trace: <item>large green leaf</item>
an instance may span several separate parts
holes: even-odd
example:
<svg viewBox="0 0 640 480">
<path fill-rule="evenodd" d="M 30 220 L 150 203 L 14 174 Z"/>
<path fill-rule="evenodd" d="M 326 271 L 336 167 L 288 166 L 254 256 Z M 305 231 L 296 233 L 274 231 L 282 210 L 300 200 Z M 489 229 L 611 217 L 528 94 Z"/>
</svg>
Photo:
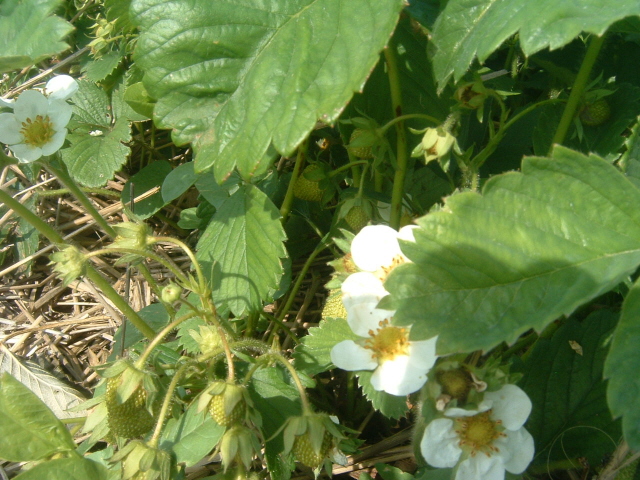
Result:
<svg viewBox="0 0 640 480">
<path fill-rule="evenodd" d="M 623 415 L 622 424 L 625 438 L 632 449 L 636 450 L 640 449 L 640 411 L 638 407 L 638 400 L 640 396 L 640 359 L 638 346 L 640 345 L 640 280 L 638 280 L 629 292 L 623 305 L 620 321 L 615 331 L 604 369 L 605 377 L 609 379 L 607 397 L 610 409 L 615 416 Z"/>
<path fill-rule="evenodd" d="M 552 158 L 525 158 L 521 173 L 514 172 L 496 176 L 486 183 L 482 195 L 470 192 L 449 196 L 443 209 L 417 220 L 420 227 L 415 234 L 417 242 L 403 244 L 404 251 L 414 263 L 400 266 L 392 272 L 385 285 L 392 294 L 391 303 L 384 298 L 382 302 L 397 308 L 395 322 L 403 325 L 414 324 L 411 331 L 413 338 L 422 339 L 439 335 L 438 348 L 439 353 L 463 352 L 490 348 L 503 341 L 511 342 L 530 328 L 540 329 L 560 315 L 567 314 L 586 301 L 610 289 L 634 271 L 640 259 L 640 192 L 618 169 L 596 156 L 586 156 L 562 147 L 555 148 Z"/>
<path fill-rule="evenodd" d="M 73 30 L 72 25 L 51 13 L 63 2 L 59 0 L 4 0 L 0 5 L 0 74 L 32 65 L 45 58 L 60 53 L 70 47 L 61 40 Z"/>
<path fill-rule="evenodd" d="M 58 452 L 73 450 L 76 446 L 66 427 L 56 418 L 54 414 L 37 396 L 21 383 L 5 372 L 0 378 L 0 458 L 14 462 L 38 460 Z"/>
<path fill-rule="evenodd" d="M 177 463 L 183 463 L 188 467 L 193 466 L 215 448 L 225 431 L 225 427 L 219 426 L 206 409 L 198 413 L 198 402 L 194 402 L 179 419 L 172 418 L 168 421 L 161 438 L 161 448 L 173 451 Z"/>
<path fill-rule="evenodd" d="M 247 311 L 256 311 L 262 308 L 262 301 L 268 299 L 278 288 L 280 279 L 284 272 L 281 259 L 287 255 L 284 246 L 285 234 L 280 222 L 279 211 L 267 196 L 255 186 L 245 185 L 224 201 L 203 234 L 198 244 L 197 258 L 202 262 L 205 274 L 210 274 L 216 300 L 227 304 L 235 316 L 240 316 Z"/>
<path fill-rule="evenodd" d="M 61 150 L 62 158 L 67 166 L 72 177 L 85 186 L 94 187 L 105 185 L 124 164 L 130 152 L 129 147 L 123 144 L 131 140 L 129 120 L 123 116 L 118 118 L 115 106 L 119 104 L 116 98 L 110 98 L 105 91 L 91 82 L 80 81 L 78 91 L 74 96 L 74 117 L 69 125 L 72 132 L 68 137 L 71 147 Z M 123 95 L 123 89 L 117 89 L 113 95 Z"/>
<path fill-rule="evenodd" d="M 194 142 L 196 149 L 196 170 L 203 170 L 213 165 L 217 180 L 221 181 L 237 166 L 243 178 L 250 176 L 271 144 L 282 154 L 290 154 L 320 119 L 332 123 L 356 90 L 361 88 L 395 26 L 403 2 L 398 0 L 284 0 L 276 2 L 205 0 L 133 0 L 132 5 L 133 19 L 140 27 L 141 33 L 135 54 L 137 65 L 145 71 L 144 84 L 150 95 L 158 100 L 153 116 L 159 126 L 174 129 L 174 140 L 178 143 Z"/>
<path fill-rule="evenodd" d="M 526 361 L 524 376 L 520 385 L 532 400 L 534 407 L 526 426 L 536 441 L 536 457 L 533 464 L 544 465 L 569 458 L 586 457 L 593 465 L 615 449 L 615 443 L 607 438 L 620 438 L 620 424 L 612 419 L 606 400 L 606 383 L 601 376 L 607 349 L 607 343 L 618 319 L 618 314 L 607 310 L 602 310 L 592 314 L 582 322 L 571 319 L 556 331 L 551 339 L 540 338 Z"/>
<path fill-rule="evenodd" d="M 614 2 L 607 0 L 582 0 L 578 2 L 567 2 L 552 0 L 450 0 L 434 25 L 433 41 L 437 48 L 434 61 L 436 79 L 442 88 L 452 73 L 456 81 L 462 77 L 476 56 L 481 63 L 509 37 L 517 32 L 523 52 L 528 56 L 545 48 L 556 49 L 566 45 L 582 32 L 587 32 L 602 35 L 612 23 L 625 17 L 640 14 L 640 3 L 635 0 L 622 0 Z"/>
<path fill-rule="evenodd" d="M 84 480 L 88 479 L 95 480 L 106 480 L 108 476 L 107 468 L 97 462 L 78 456 L 73 456 L 69 458 L 61 458 L 41 463 L 17 476 L 15 480 L 40 480 L 44 479 L 51 480 Z"/>
</svg>

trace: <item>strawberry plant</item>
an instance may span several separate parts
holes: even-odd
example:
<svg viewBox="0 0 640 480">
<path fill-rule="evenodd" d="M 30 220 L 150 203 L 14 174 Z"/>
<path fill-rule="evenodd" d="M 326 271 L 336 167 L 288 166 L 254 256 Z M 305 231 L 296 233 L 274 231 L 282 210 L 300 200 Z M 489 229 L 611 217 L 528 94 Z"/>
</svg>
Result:
<svg viewBox="0 0 640 480">
<path fill-rule="evenodd" d="M 3 305 L 0 359 L 0 458 L 16 479 L 269 479 L 378 474 L 385 480 L 599 478 L 635 475 L 640 443 L 639 384 L 640 353 L 640 74 L 640 5 L 636 2 L 547 2 L 471 0 L 327 0 L 226 2 L 219 0 L 6 0 L 0 8 L 0 134 L 0 255 L 7 309 Z M 69 387 L 37 370 L 21 356 L 47 355 L 56 365 L 70 365 L 89 392 L 76 394 L 73 408 L 60 399 Z M 88 310 L 110 324 L 98 336 L 77 328 Z M 72 356 L 84 350 L 73 343 L 81 333 L 102 350 L 79 359 Z M 25 346 L 36 332 L 61 337 Z"/>
</svg>

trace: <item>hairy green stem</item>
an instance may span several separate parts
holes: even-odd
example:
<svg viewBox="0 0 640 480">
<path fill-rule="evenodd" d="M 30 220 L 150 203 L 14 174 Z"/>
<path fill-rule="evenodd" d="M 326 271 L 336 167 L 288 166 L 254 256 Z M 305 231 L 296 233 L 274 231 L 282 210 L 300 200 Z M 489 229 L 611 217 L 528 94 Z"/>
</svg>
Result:
<svg viewBox="0 0 640 480">
<path fill-rule="evenodd" d="M 402 121 L 415 118 L 424 119 L 436 125 L 443 123 L 436 118 L 432 116 L 424 114 L 414 113 L 416 114 L 407 114 L 398 116 L 388 122 L 383 126 L 378 129 L 383 135 L 390 127 Z"/>
<path fill-rule="evenodd" d="M 295 369 L 287 359 L 278 352 L 272 352 L 269 354 L 271 356 L 284 366 L 289 372 L 295 384 L 301 398 L 303 411 L 303 415 L 310 415 L 314 413 L 310 405 L 306 391 Z"/>
<path fill-rule="evenodd" d="M 407 171 L 408 153 L 406 143 L 406 134 L 403 120 L 399 120 L 395 123 L 397 140 L 396 155 L 396 169 L 393 182 L 390 217 L 390 226 L 398 231 L 400 226 L 405 179 Z M 401 90 L 399 74 L 395 49 L 395 46 L 392 40 L 389 45 L 384 49 L 384 54 L 387 65 L 393 111 L 396 119 L 403 117 Z"/>
<path fill-rule="evenodd" d="M 119 248 L 105 248 L 91 252 L 85 256 L 88 258 L 108 254 L 118 253 L 139 255 L 156 261 L 169 270 L 175 275 L 177 280 L 185 285 L 189 285 L 189 281 L 186 275 L 182 271 L 159 255 L 155 254 L 154 252 L 142 250 L 117 247 Z"/>
<path fill-rule="evenodd" d="M 176 319 L 159 332 L 146 348 L 140 357 L 136 360 L 135 366 L 137 369 L 142 370 L 146 361 L 155 348 L 159 345 L 170 332 L 185 321 L 196 316 L 199 312 L 190 312 Z"/>
<path fill-rule="evenodd" d="M 112 238 L 116 238 L 116 232 L 100 214 L 83 191 L 75 182 L 68 173 L 64 164 L 60 162 L 61 167 L 59 168 L 54 167 L 50 162 L 42 162 L 46 170 L 57 178 L 63 186 L 69 190 L 102 229 L 108 235 Z"/>
<path fill-rule="evenodd" d="M 284 306 L 282 308 L 280 313 L 277 318 L 277 322 L 273 327 L 268 339 L 267 343 L 271 344 L 276 335 L 278 326 L 282 325 L 283 320 L 294 301 L 296 295 L 301 286 L 303 280 L 312 263 L 315 259 L 327 246 L 327 242 L 330 237 L 330 232 L 324 235 L 324 236 L 311 254 L 310 254 L 297 278 Z"/>
<path fill-rule="evenodd" d="M 155 338 L 155 332 L 131 307 L 118 293 L 108 281 L 91 265 L 86 265 L 87 276 L 102 292 L 134 325 L 139 331 L 149 339 Z M 17 214 L 28 222 L 35 228 L 53 244 L 62 245 L 67 243 L 59 233 L 40 218 L 4 191 L 0 189 L 0 201 Z"/>
<path fill-rule="evenodd" d="M 575 115 L 577 109 L 581 101 L 584 90 L 589 80 L 590 75 L 598 55 L 604 42 L 604 36 L 593 36 L 591 40 L 579 71 L 572 87 L 571 92 L 553 139 L 549 152 L 550 155 L 554 145 L 563 143 L 568 132 L 571 123 Z"/>
<path fill-rule="evenodd" d="M 288 219 L 294 198 L 294 190 L 295 184 L 301 174 L 302 167 L 306 160 L 309 139 L 307 138 L 299 145 L 293 172 L 282 204 L 280 210 L 282 225 L 285 225 Z"/>
<path fill-rule="evenodd" d="M 173 376 L 166 393 L 158 418 L 153 434 L 148 443 L 149 446 L 153 448 L 157 448 L 158 442 L 165 422 L 165 418 L 169 409 L 173 397 L 173 393 L 177 385 L 189 364 L 183 364 L 176 372 Z"/>
<path fill-rule="evenodd" d="M 199 263 L 194 253 L 190 248 L 190 247 L 183 242 L 175 238 L 171 237 L 154 237 L 155 241 L 158 242 L 170 243 L 175 245 L 182 249 L 186 253 L 193 265 L 195 270 L 198 281 L 198 285 L 200 289 L 200 292 L 195 292 L 204 294 L 207 290 L 206 278 L 204 276 Z"/>
</svg>

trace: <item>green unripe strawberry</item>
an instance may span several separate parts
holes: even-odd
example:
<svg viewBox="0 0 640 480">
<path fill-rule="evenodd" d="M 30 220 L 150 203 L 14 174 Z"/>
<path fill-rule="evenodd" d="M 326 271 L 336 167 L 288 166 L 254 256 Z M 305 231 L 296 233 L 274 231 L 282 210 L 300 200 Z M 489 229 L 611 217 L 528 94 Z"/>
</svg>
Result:
<svg viewBox="0 0 640 480">
<path fill-rule="evenodd" d="M 352 154 L 354 156 L 361 159 L 368 159 L 373 157 L 372 150 L 371 146 L 364 146 L 356 147 L 348 146 L 349 150 Z M 367 130 L 360 128 L 355 128 L 351 134 L 349 143 L 350 145 Z"/>
<path fill-rule="evenodd" d="M 322 313 L 322 318 L 339 318 L 346 319 L 347 313 L 342 300 L 342 293 L 340 289 L 336 289 L 331 291 L 325 303 Z"/>
<path fill-rule="evenodd" d="M 606 122 L 609 118 L 611 113 L 611 109 L 607 101 L 603 98 L 602 98 L 592 103 L 586 103 L 580 112 L 579 117 L 583 124 L 590 126 L 598 126 Z"/>
<path fill-rule="evenodd" d="M 321 447 L 319 451 L 314 451 L 309 434 L 305 434 L 296 436 L 293 444 L 292 451 L 297 461 L 313 469 L 319 468 L 331 448 L 332 438 L 331 434 L 327 431 L 325 431 Z"/>
<path fill-rule="evenodd" d="M 117 399 L 117 390 L 119 382 L 119 377 L 113 377 L 108 379 L 107 383 L 106 398 L 106 404 L 108 415 L 108 424 L 112 433 L 118 436 L 129 439 L 141 436 L 149 432 L 155 423 L 155 420 L 146 408 L 146 401 L 147 395 L 145 390 L 140 387 L 134 391 L 128 399 L 124 403 L 119 403 Z"/>
<path fill-rule="evenodd" d="M 354 205 L 345 216 L 344 219 L 351 231 L 355 233 L 359 232 L 363 227 L 367 225 L 370 219 L 371 219 L 369 215 L 363 207 L 358 205 Z"/>
<path fill-rule="evenodd" d="M 324 192 L 320 187 L 318 181 L 312 181 L 304 176 L 320 168 L 316 165 L 309 165 L 304 169 L 303 173 L 299 176 L 294 185 L 294 189 L 293 190 L 294 196 L 302 200 L 320 202 Z"/>
<path fill-rule="evenodd" d="M 237 402 L 228 415 L 225 411 L 225 397 L 223 393 L 213 396 L 209 405 L 209 412 L 213 419 L 220 425 L 226 427 L 240 423 L 244 418 L 246 410 L 246 404 L 241 400 Z"/>
</svg>

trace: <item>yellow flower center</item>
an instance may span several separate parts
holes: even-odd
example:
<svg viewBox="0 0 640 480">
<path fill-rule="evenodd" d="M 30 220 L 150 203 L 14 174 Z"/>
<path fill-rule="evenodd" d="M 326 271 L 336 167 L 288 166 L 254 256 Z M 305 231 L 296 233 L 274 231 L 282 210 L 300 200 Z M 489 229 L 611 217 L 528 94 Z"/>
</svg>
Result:
<svg viewBox="0 0 640 480">
<path fill-rule="evenodd" d="M 34 119 L 29 118 L 24 122 L 22 122 L 22 128 L 20 132 L 24 139 L 24 143 L 36 147 L 42 147 L 48 143 L 55 134 L 53 127 L 53 125 L 48 116 L 37 115 Z"/>
<path fill-rule="evenodd" d="M 368 334 L 372 337 L 367 339 L 364 347 L 373 351 L 373 356 L 381 363 L 385 361 L 394 359 L 398 355 L 408 355 L 409 346 L 408 331 L 407 329 L 390 325 L 388 320 L 384 320 L 379 323 L 380 327 L 376 331 L 370 330 Z"/>
<path fill-rule="evenodd" d="M 459 447 L 468 447 L 471 451 L 471 455 L 475 456 L 477 452 L 482 452 L 490 457 L 492 452 L 497 452 L 500 450 L 493 445 L 494 441 L 501 437 L 507 436 L 502 431 L 501 420 L 491 420 L 492 409 L 470 417 L 460 417 L 455 419 L 455 424 L 454 429 L 460 438 Z"/>
<path fill-rule="evenodd" d="M 387 266 L 383 266 L 378 269 L 375 273 L 376 277 L 380 279 L 383 283 L 387 277 L 393 269 L 402 264 L 406 262 L 405 258 L 401 255 L 396 255 L 393 259 L 391 264 Z"/>
</svg>

